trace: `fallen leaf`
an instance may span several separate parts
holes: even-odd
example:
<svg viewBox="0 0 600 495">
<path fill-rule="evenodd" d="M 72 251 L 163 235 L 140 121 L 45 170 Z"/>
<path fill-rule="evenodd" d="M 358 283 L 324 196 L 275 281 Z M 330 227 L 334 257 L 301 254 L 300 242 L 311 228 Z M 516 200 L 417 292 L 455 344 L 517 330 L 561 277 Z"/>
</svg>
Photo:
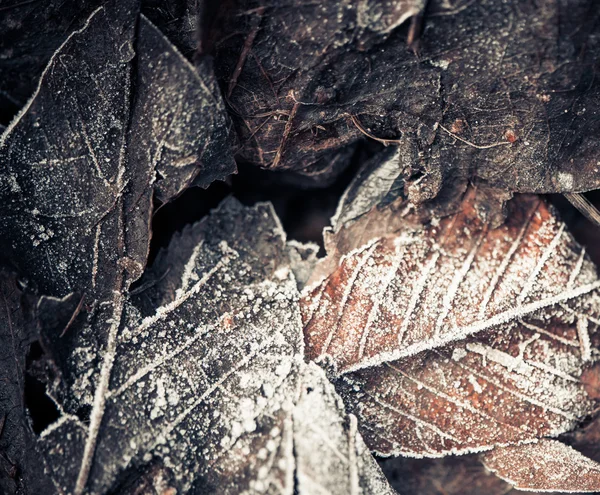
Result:
<svg viewBox="0 0 600 495">
<path fill-rule="evenodd" d="M 323 181 L 343 169 L 335 158 L 341 150 L 363 138 L 398 144 L 411 163 L 404 172 L 412 202 L 421 203 L 434 199 L 440 208 L 449 208 L 471 181 L 494 196 L 496 190 L 543 193 L 585 191 L 600 187 L 595 136 L 600 132 L 597 106 L 599 85 L 593 74 L 598 67 L 598 13 L 593 0 L 531 3 L 462 0 L 458 2 L 430 0 L 424 14 L 420 11 L 425 2 L 330 2 L 318 9 L 304 2 L 239 2 L 239 9 L 226 6 L 229 23 L 223 30 L 218 52 L 219 71 L 241 142 L 240 155 L 261 167 L 293 170 Z M 416 56 L 413 50 L 414 32 L 402 21 L 422 14 L 422 29 Z"/>
<path fill-rule="evenodd" d="M 519 446 L 496 449 L 483 455 L 483 461 L 486 467 L 498 476 L 517 488 L 522 490 L 544 492 L 598 492 L 600 488 L 600 464 L 584 456 L 572 448 L 556 440 L 544 439 L 535 443 Z"/>
<path fill-rule="evenodd" d="M 550 208 L 536 196 L 520 196 L 511 201 L 508 222 L 495 230 L 481 220 L 474 209 L 475 195 L 471 190 L 455 215 L 440 219 L 434 217 L 422 225 L 407 216 L 402 227 L 391 230 L 340 256 L 338 266 L 329 275 L 304 289 L 302 302 L 307 357 L 331 365 L 337 377 L 336 386 L 350 411 L 358 416 L 361 431 L 369 447 L 382 455 L 437 456 L 490 449 L 494 446 L 524 442 L 543 436 L 555 436 L 571 429 L 595 408 L 580 379 L 585 368 L 596 358 L 595 343 L 600 312 L 596 268 Z M 386 206 L 382 202 L 364 203 L 358 190 L 359 208 L 341 208 L 333 223 L 344 240 L 363 235 L 364 219 L 377 227 L 377 215 L 387 218 Z M 370 177 L 363 184 L 377 184 Z M 375 170 L 375 178 L 386 175 Z"/>
</svg>

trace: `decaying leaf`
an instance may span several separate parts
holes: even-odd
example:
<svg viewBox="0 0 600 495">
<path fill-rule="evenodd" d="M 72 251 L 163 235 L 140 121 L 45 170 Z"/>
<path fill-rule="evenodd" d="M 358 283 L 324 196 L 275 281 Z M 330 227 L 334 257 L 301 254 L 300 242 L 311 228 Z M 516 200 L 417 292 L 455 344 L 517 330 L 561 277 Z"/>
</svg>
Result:
<svg viewBox="0 0 600 495">
<path fill-rule="evenodd" d="M 82 347 L 75 350 L 69 363 L 78 379 L 71 392 L 80 405 L 93 406 L 89 425 L 67 411 L 41 434 L 38 446 L 45 455 L 49 472 L 59 492 L 100 493 L 118 489 L 120 479 L 130 477 L 138 468 L 160 461 L 173 476 L 172 487 L 187 493 L 271 493 L 314 493 L 314 486 L 327 486 L 331 493 L 368 493 L 385 489 L 393 493 L 357 432 L 355 417 L 345 417 L 343 405 L 321 369 L 304 363 L 301 325 L 296 284 L 287 260 L 284 234 L 270 205 L 262 204 L 247 209 L 230 199 L 204 221 L 188 229 L 175 239 L 158 263 L 170 263 L 172 270 L 160 283 L 149 289 L 157 303 L 155 313 L 142 317 L 134 306 L 125 302 L 126 317 L 120 326 L 113 354 L 102 357 L 114 362 L 104 392 L 96 385 L 104 378 L 93 375 L 94 348 Z M 263 263 L 266 254 L 273 263 Z M 102 400 L 102 409 L 95 407 Z"/>
<path fill-rule="evenodd" d="M 396 141 L 411 164 L 403 173 L 411 186 L 411 199 L 419 203 L 436 197 L 444 205 L 463 192 L 470 180 L 481 187 L 521 192 L 563 192 L 588 190 L 600 187 L 595 136 L 599 133 L 598 82 L 593 75 L 598 68 L 600 35 L 596 5 L 593 0 L 519 2 L 430 0 L 424 18 L 417 56 L 409 46 L 415 35 L 401 21 L 420 12 L 423 2 L 330 2 L 316 10 L 310 2 L 242 2 L 237 12 L 228 6 L 231 27 L 224 30 L 219 52 L 220 72 L 242 142 L 241 156 L 263 167 L 291 169 L 322 178 L 341 169 L 339 162 L 332 158 L 345 146 L 367 136 L 388 143 Z"/>
<path fill-rule="evenodd" d="M 240 156 L 268 169 L 288 169 L 300 172 L 322 184 L 347 166 L 349 155 L 343 147 L 356 142 L 363 135 L 351 121 L 349 114 L 366 112 L 380 115 L 393 105 L 397 110 L 396 117 L 407 125 L 419 114 L 435 114 L 435 108 L 420 95 L 437 93 L 438 84 L 435 72 L 415 64 L 413 53 L 382 52 L 374 44 L 388 38 L 394 29 L 422 9 L 424 2 L 419 0 L 397 2 L 364 0 L 327 2 L 317 5 L 304 0 L 291 2 L 240 1 L 233 7 L 223 4 L 226 21 L 221 30 L 223 39 L 217 46 L 217 66 L 240 138 Z M 405 97 L 401 102 L 397 96 L 401 91 Z M 420 78 L 409 75 L 414 71 Z M 397 70 L 389 70 L 392 63 Z"/>
<path fill-rule="evenodd" d="M 484 465 L 498 476 L 517 488 L 523 490 L 541 492 L 597 492 L 600 485 L 600 464 L 584 456 L 572 448 L 556 440 L 544 439 L 536 443 L 493 450 L 483 456 Z"/>
<path fill-rule="evenodd" d="M 600 311 L 599 284 L 595 267 L 548 206 L 536 196 L 519 196 L 512 201 L 506 224 L 494 230 L 480 219 L 474 208 L 474 194 L 470 192 L 455 215 L 421 224 L 405 218 L 404 227 L 381 234 L 342 256 L 336 269 L 322 280 L 305 289 L 302 300 L 308 358 L 330 363 L 338 376 L 336 387 L 357 417 L 368 447 L 384 455 L 433 456 L 490 449 L 497 445 L 516 444 L 543 436 L 554 436 L 571 429 L 595 407 L 580 379 L 584 368 L 597 358 L 595 348 Z M 387 215 L 381 199 L 365 214 L 363 206 L 341 208 L 334 219 L 343 239 L 362 236 L 365 221 L 376 223 L 377 215 Z M 362 184 L 375 184 L 377 171 Z M 365 200 L 360 190 L 354 197 Z"/>
</svg>

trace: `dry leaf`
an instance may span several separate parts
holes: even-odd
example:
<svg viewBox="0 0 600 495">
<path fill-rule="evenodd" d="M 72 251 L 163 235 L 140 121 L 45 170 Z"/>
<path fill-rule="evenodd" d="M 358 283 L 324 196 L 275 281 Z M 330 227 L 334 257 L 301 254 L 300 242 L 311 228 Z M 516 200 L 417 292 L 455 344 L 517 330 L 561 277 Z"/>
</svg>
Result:
<svg viewBox="0 0 600 495">
<path fill-rule="evenodd" d="M 296 285 L 285 265 L 255 269 L 260 260 L 262 244 L 283 252 L 285 245 L 279 226 L 269 207 L 262 205 L 246 212 L 236 203 L 228 202 L 197 228 L 187 233 L 195 237 L 196 247 L 185 262 L 175 268 L 180 274 L 179 285 L 171 300 L 156 308 L 154 314 L 142 318 L 134 307 L 125 302 L 125 318 L 118 327 L 115 343 L 100 356 L 94 347 L 82 345 L 74 350 L 69 360 L 70 375 L 78 378 L 69 390 L 70 402 L 62 405 L 74 411 L 76 406 L 88 405 L 91 409 L 89 424 L 67 411 L 41 434 L 40 441 L 52 478 L 60 491 L 79 493 L 104 493 L 111 490 L 123 475 L 157 457 L 174 473 L 176 489 L 185 491 L 200 483 L 204 491 L 217 491 L 228 485 L 250 486 L 251 478 L 244 470 L 253 465 L 258 473 L 264 464 L 270 483 L 285 482 L 287 472 L 276 463 L 270 468 L 270 456 L 256 457 L 263 447 L 270 452 L 288 448 L 280 444 L 286 435 L 272 437 L 263 433 L 284 428 L 286 401 L 292 403 L 295 387 L 295 370 L 302 363 Z M 234 250 L 230 245 L 240 241 L 235 225 L 247 228 L 247 250 Z M 92 326 L 81 330 L 84 335 L 97 330 Z M 111 362 L 111 368 L 96 365 L 100 358 L 102 363 Z M 266 447 L 269 440 L 275 447 Z"/>
<path fill-rule="evenodd" d="M 57 493 L 136 493 L 149 485 L 185 493 L 315 493 L 316 487 L 326 487 L 332 494 L 394 493 L 358 433 L 356 418 L 345 414 L 343 403 L 321 369 L 304 363 L 301 321 L 296 284 L 289 264 L 284 234 L 270 204 L 246 208 L 230 198 L 204 220 L 177 236 L 157 264 L 169 263 L 173 270 L 159 284 L 148 289 L 157 305 L 154 313 L 144 316 L 127 300 L 114 347 L 99 354 L 94 346 L 81 345 L 68 357 L 69 375 L 77 378 L 74 384 L 55 383 L 53 395 L 60 407 L 60 418 L 44 430 L 30 448 L 41 454 L 46 462 L 32 474 L 43 479 L 43 466 Z M 42 322 L 56 326 L 52 315 L 71 300 L 51 300 L 45 296 L 40 303 Z M 106 367 L 98 374 L 100 360 L 113 362 L 105 378 Z M 92 323 L 79 329 L 84 336 L 96 330 Z M 90 407 L 89 421 L 78 411 Z M 106 379 L 107 389 L 100 386 Z"/>
<path fill-rule="evenodd" d="M 599 84 L 594 75 L 599 63 L 598 12 L 594 0 L 539 1 L 535 2 L 483 0 L 397 2 L 328 2 L 316 9 L 311 2 L 240 1 L 224 7 L 227 24 L 219 33 L 222 40 L 217 51 L 219 72 L 241 140 L 241 156 L 264 168 L 291 169 L 322 181 L 343 169 L 338 159 L 344 147 L 366 138 L 398 143 L 410 164 L 404 172 L 412 201 L 420 203 L 435 198 L 439 205 L 448 207 L 474 181 L 479 187 L 521 192 L 562 192 L 590 190 L 600 187 L 595 136 L 599 134 L 598 103 Z M 413 53 L 416 30 L 401 22 L 410 15 L 418 15 L 426 2 L 417 54 Z"/>
<path fill-rule="evenodd" d="M 592 492 L 597 493 L 600 489 L 600 464 L 584 456 L 572 448 L 556 440 L 544 439 L 532 444 L 495 449 L 483 456 L 483 461 L 486 467 L 498 476 L 517 488 L 523 490 L 541 492 Z"/>
<path fill-rule="evenodd" d="M 470 452 L 559 434 L 573 428 L 579 419 L 592 411 L 595 403 L 589 399 L 579 378 L 587 364 L 597 357 L 592 343 L 600 314 L 596 269 L 547 205 L 535 196 L 516 197 L 506 224 L 494 230 L 481 221 L 473 207 L 474 196 L 471 192 L 456 215 L 439 220 L 435 219 L 419 228 L 410 223 L 344 255 L 333 273 L 304 291 L 302 300 L 308 358 L 330 363 L 339 377 L 335 385 L 356 417 L 369 448 L 385 455 L 436 456 L 459 452 Z M 345 239 L 362 232 L 360 221 L 348 223 Z M 370 212 L 372 223 L 378 214 L 376 209 Z"/>
</svg>

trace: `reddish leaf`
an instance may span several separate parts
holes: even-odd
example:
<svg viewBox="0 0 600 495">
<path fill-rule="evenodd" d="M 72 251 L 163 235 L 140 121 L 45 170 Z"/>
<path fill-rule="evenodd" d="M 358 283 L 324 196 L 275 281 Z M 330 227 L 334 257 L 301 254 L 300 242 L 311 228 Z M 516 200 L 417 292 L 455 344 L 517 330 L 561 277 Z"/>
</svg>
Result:
<svg viewBox="0 0 600 495">
<path fill-rule="evenodd" d="M 552 492 L 560 491 L 565 492 L 600 492 L 600 464 L 584 456 L 575 450 L 555 440 L 544 439 L 538 442 L 526 445 L 495 449 L 483 456 L 484 464 L 495 474 L 521 490 Z"/>
<path fill-rule="evenodd" d="M 590 332 L 596 329 L 600 308 L 596 290 L 600 285 L 594 267 L 548 206 L 533 195 L 515 198 L 508 223 L 494 230 L 477 217 L 471 192 L 456 215 L 415 228 L 407 227 L 374 239 L 343 256 L 337 269 L 320 283 L 305 291 L 302 302 L 308 358 L 331 361 L 340 376 L 337 385 L 348 406 L 358 417 L 368 446 L 384 455 L 432 456 L 488 449 L 498 444 L 517 443 L 545 436 L 552 436 L 572 429 L 578 420 L 594 408 L 579 379 L 585 365 L 596 355 L 590 343 Z M 353 228 L 351 223 L 345 235 L 350 238 Z"/>
</svg>

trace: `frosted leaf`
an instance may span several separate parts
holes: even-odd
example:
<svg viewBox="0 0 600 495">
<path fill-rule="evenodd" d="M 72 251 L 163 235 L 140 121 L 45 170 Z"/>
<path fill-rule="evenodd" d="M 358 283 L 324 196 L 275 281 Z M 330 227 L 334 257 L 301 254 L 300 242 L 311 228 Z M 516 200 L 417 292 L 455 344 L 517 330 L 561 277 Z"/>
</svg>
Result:
<svg viewBox="0 0 600 495">
<path fill-rule="evenodd" d="M 575 427 L 579 420 L 594 411 L 595 403 L 586 394 L 580 378 L 584 364 L 580 360 L 577 340 L 560 342 L 534 329 L 514 324 L 466 339 L 459 344 L 449 345 L 395 361 L 343 375 L 336 385 L 347 406 L 359 419 L 363 435 L 370 448 L 383 455 L 401 455 L 415 457 L 439 457 L 443 455 L 488 450 L 497 445 L 515 444 L 546 436 L 556 436 Z M 569 332 L 569 326 L 555 324 L 555 335 Z"/>
<path fill-rule="evenodd" d="M 307 281 L 306 286 L 313 286 L 336 270 L 342 256 L 366 244 L 370 241 L 402 228 L 406 228 L 407 222 L 413 219 L 408 215 L 413 210 L 406 204 L 404 194 L 404 180 L 401 172 L 408 164 L 403 162 L 408 159 L 395 147 L 388 147 L 365 163 L 343 194 L 334 215 L 331 219 L 331 226 L 324 228 L 323 235 L 327 256 L 319 260 Z"/>
<path fill-rule="evenodd" d="M 0 138 L 0 161 L 4 165 L 0 177 L 0 241 L 5 254 L 49 300 L 41 304 L 42 313 L 53 304 L 52 299 L 77 296 L 72 315 L 78 319 L 41 333 L 43 342 L 63 376 L 68 412 L 75 412 L 76 399 L 84 393 L 82 382 L 96 384 L 100 369 L 109 370 L 113 363 L 102 359 L 115 345 L 116 335 L 125 310 L 125 295 L 131 282 L 141 275 L 148 254 L 153 195 L 167 201 L 200 175 L 205 184 L 234 170 L 226 154 L 216 167 L 212 158 L 218 148 L 226 151 L 224 108 L 204 82 L 211 74 L 198 75 L 195 69 L 148 20 L 138 14 L 136 1 L 111 1 L 95 10 L 80 29 L 72 33 L 51 58 L 32 98 Z M 66 364 L 68 356 L 86 364 L 82 374 L 73 374 L 74 368 Z M 108 384 L 98 382 L 98 387 L 103 388 Z"/>
<path fill-rule="evenodd" d="M 580 379 L 585 368 L 597 357 L 596 345 L 600 306 L 597 290 L 600 285 L 594 266 L 549 207 L 535 196 L 520 196 L 511 203 L 511 213 L 506 223 L 495 230 L 481 220 L 473 207 L 474 195 L 470 192 L 456 215 L 438 220 L 434 218 L 418 228 L 409 223 L 396 231 L 392 230 L 345 254 L 331 275 L 306 289 L 301 300 L 308 358 L 330 363 L 339 377 L 335 385 L 356 417 L 368 447 L 384 455 L 436 456 L 490 449 L 497 445 L 525 442 L 543 436 L 555 436 L 573 428 L 580 419 L 594 410 L 595 403 L 588 396 Z M 350 238 L 358 222 L 349 224 L 346 235 Z"/>
<path fill-rule="evenodd" d="M 331 232 L 338 235 L 342 229 L 348 227 L 373 209 L 381 210 L 403 195 L 404 180 L 402 176 L 403 164 L 403 157 L 398 147 L 389 147 L 381 152 L 366 163 L 360 170 L 341 197 L 335 213 L 331 220 Z M 369 238 L 361 237 L 362 243 L 368 242 Z M 359 246 L 358 242 L 354 247 Z"/>
<path fill-rule="evenodd" d="M 127 302 L 125 309 L 126 317 L 119 326 L 114 346 L 104 352 L 103 361 L 113 361 L 112 369 L 103 368 L 99 376 L 85 380 L 89 350 L 76 348 L 69 362 L 73 376 L 79 377 L 71 394 L 92 408 L 88 425 L 67 412 L 42 434 L 40 440 L 53 479 L 60 490 L 77 493 L 102 493 L 116 488 L 115 483 L 125 473 L 158 457 L 174 475 L 175 487 L 184 491 L 201 483 L 203 490 L 218 490 L 227 483 L 247 485 L 249 481 L 245 465 L 268 466 L 270 456 L 250 462 L 251 457 L 275 442 L 274 449 L 289 450 L 283 435 L 272 438 L 261 433 L 278 428 L 282 432 L 296 389 L 295 371 L 302 362 L 302 343 L 297 290 L 292 276 L 276 278 L 277 266 L 256 269 L 265 253 L 253 250 L 266 245 L 284 261 L 285 242 L 271 206 L 262 204 L 248 210 L 230 199 L 199 226 L 189 229 L 184 235 L 195 239 L 198 249 L 193 249 L 183 266 L 172 267 L 181 274 L 179 289 L 150 315 L 143 317 Z M 246 250 L 236 250 L 227 241 L 235 238 L 242 223 L 248 229 Z M 274 465 L 270 478 L 285 483 L 287 470 Z M 172 252 L 178 251 L 179 237 L 169 246 Z M 99 384 L 105 379 L 109 385 L 103 390 Z"/>
<path fill-rule="evenodd" d="M 329 493 L 334 494 L 390 494 L 396 493 L 389 485 L 358 432 L 356 418 L 352 415 L 346 416 L 343 403 L 324 373 L 313 363 L 309 363 L 306 367 L 300 386 L 300 398 L 293 413 L 294 429 L 294 449 L 297 459 L 297 481 L 299 494 Z"/>
<path fill-rule="evenodd" d="M 200 173 L 205 184 L 234 171 L 232 160 L 226 156 L 218 163 L 203 160 L 214 155 L 217 147 L 225 150 L 223 131 L 225 125 L 224 106 L 202 80 L 212 78 L 211 73 L 199 74 L 144 17 L 139 17 L 135 1 L 112 1 L 95 10 L 80 29 L 72 33 L 53 55 L 40 80 L 34 95 L 0 137 L 0 159 L 3 169 L 0 179 L 0 232 L 3 248 L 44 294 L 60 297 L 74 291 L 85 292 L 91 302 L 96 298 L 112 298 L 113 289 L 121 290 L 131 280 L 139 277 L 146 260 L 149 238 L 148 227 L 154 191 L 164 201 L 178 193 Z"/>
<path fill-rule="evenodd" d="M 360 493 L 376 493 L 368 487 L 386 487 L 385 480 L 357 432 L 355 419 L 346 420 L 342 402 L 324 376 L 322 369 L 304 364 L 302 328 L 296 283 L 289 265 L 284 234 L 271 205 L 262 203 L 248 209 L 232 198 L 227 200 L 205 220 L 184 230 L 159 257 L 157 265 L 170 264 L 170 273 L 149 290 L 149 301 L 158 302 L 154 313 L 143 316 L 136 307 L 126 301 L 124 321 L 120 324 L 112 354 L 102 356 L 113 363 L 108 377 L 89 375 L 88 348 L 77 349 L 69 361 L 73 376 L 81 377 L 71 389 L 70 409 L 87 404 L 92 407 L 89 425 L 67 411 L 41 434 L 39 445 L 45 456 L 47 468 L 59 491 L 96 494 L 120 490 L 119 480 L 140 467 L 151 473 L 155 464 L 168 474 L 171 488 L 188 493 L 293 493 L 310 494 L 315 492 L 301 486 L 302 473 L 321 486 L 350 486 L 358 476 Z M 334 471 L 314 471 L 313 463 L 335 462 L 329 446 L 311 438 L 305 428 L 309 425 L 320 425 L 354 462 L 346 477 Z M 303 395 L 308 387 L 316 389 L 309 401 Z M 97 386 L 106 379 L 107 389 Z M 354 424 L 348 437 L 348 421 Z M 350 493 L 343 488 L 331 493 Z M 306 451 L 298 451 L 300 440 Z"/>
<path fill-rule="evenodd" d="M 594 492 L 600 491 L 600 464 L 586 457 L 572 448 L 557 441 L 548 439 L 543 439 L 536 443 L 495 449 L 482 456 L 485 466 L 498 476 L 518 489 L 537 492 L 563 492 L 567 493 Z"/>
<path fill-rule="evenodd" d="M 600 285 L 594 265 L 566 230 L 565 226 L 543 202 L 530 195 L 514 199 L 512 215 L 504 226 L 494 229 L 481 222 L 473 209 L 471 196 L 456 215 L 425 225 L 421 230 L 406 228 L 375 239 L 345 255 L 334 273 L 320 283 L 305 290 L 303 299 L 307 355 L 313 359 L 331 358 L 340 373 L 412 355 L 423 350 L 439 347 L 506 323 L 514 323 L 531 317 L 547 319 L 564 315 L 574 332 L 579 316 L 589 315 L 588 330 L 593 330 L 600 308 L 597 290 Z M 587 355 L 585 331 L 581 340 L 581 352 Z"/>
</svg>

